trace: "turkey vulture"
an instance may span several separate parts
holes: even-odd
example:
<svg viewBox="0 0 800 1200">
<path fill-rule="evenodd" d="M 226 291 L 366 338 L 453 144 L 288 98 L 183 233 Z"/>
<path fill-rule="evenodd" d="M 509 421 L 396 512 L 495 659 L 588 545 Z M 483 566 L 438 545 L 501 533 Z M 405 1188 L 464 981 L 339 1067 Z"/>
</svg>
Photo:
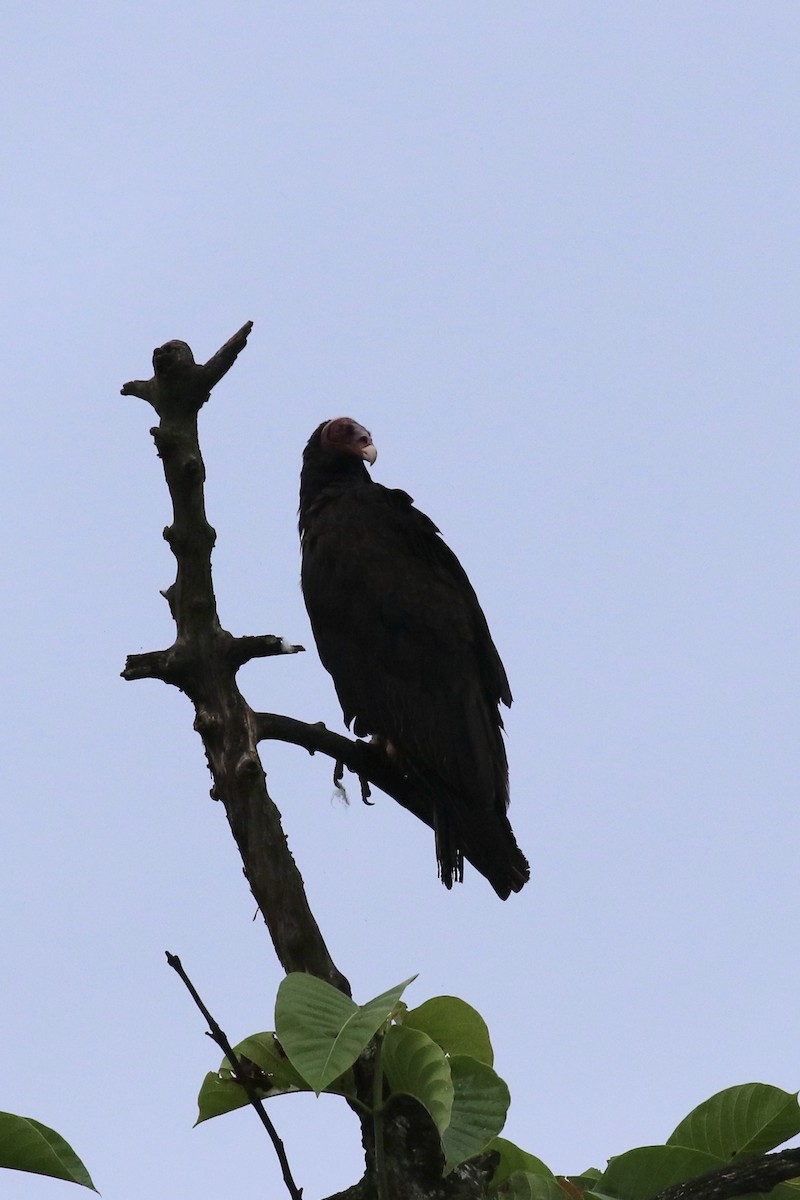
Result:
<svg viewBox="0 0 800 1200">
<path fill-rule="evenodd" d="M 414 809 L 434 828 L 440 877 L 447 887 L 462 879 L 465 856 L 488 880 L 501 898 L 520 890 L 529 878 L 529 865 L 516 844 L 507 816 L 508 775 L 499 704 L 511 705 L 512 698 L 507 677 L 476 596 L 463 569 L 432 521 L 415 507 L 409 494 L 374 482 L 366 468 L 378 455 L 368 431 L 354 419 L 342 417 L 320 424 L 305 447 L 301 477 L 299 520 L 302 549 L 302 590 L 320 657 L 333 679 L 346 723 L 359 736 L 371 736 L 380 741 L 405 777 L 414 796 Z"/>
</svg>

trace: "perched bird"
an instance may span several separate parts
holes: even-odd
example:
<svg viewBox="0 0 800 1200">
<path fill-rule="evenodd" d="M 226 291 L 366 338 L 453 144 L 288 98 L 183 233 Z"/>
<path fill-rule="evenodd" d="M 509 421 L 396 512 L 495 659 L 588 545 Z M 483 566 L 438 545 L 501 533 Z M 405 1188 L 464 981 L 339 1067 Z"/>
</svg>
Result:
<svg viewBox="0 0 800 1200">
<path fill-rule="evenodd" d="M 408 780 L 418 810 L 434 829 L 440 877 L 447 887 L 462 879 L 465 856 L 488 880 L 501 898 L 520 890 L 529 878 L 529 865 L 516 844 L 508 819 L 508 772 L 499 705 L 513 702 L 508 680 L 476 595 L 463 569 L 432 521 L 415 507 L 409 494 L 374 482 L 367 469 L 378 456 L 369 432 L 352 418 L 342 417 L 321 423 L 305 447 L 301 477 L 299 519 L 302 548 L 302 590 L 320 657 L 333 679 L 346 723 L 357 735 L 377 738 Z"/>
</svg>

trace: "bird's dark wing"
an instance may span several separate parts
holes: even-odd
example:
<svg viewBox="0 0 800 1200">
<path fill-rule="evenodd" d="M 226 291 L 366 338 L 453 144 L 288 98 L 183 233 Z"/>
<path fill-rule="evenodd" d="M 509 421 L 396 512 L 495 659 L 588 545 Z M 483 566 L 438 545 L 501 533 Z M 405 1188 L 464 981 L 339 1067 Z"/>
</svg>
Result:
<svg viewBox="0 0 800 1200">
<path fill-rule="evenodd" d="M 507 769 L 497 704 L 512 702 L 507 678 L 476 597 L 463 569 L 430 520 L 415 508 L 406 494 L 371 483 L 343 492 L 318 512 L 304 539 L 303 590 L 322 662 L 332 675 L 347 723 L 354 721 L 356 734 L 378 734 L 445 790 L 456 821 L 476 829 L 508 806 Z"/>
</svg>

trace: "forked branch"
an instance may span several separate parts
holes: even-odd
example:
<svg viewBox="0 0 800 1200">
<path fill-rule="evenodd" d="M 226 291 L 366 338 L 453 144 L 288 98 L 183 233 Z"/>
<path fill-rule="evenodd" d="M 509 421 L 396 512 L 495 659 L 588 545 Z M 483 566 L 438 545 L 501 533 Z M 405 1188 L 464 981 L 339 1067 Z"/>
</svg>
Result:
<svg viewBox="0 0 800 1200">
<path fill-rule="evenodd" d="M 154 375 L 150 380 L 125 383 L 121 393 L 145 399 L 159 415 L 159 424 L 151 431 L 162 463 L 173 506 L 173 521 L 163 533 L 177 561 L 177 577 L 165 594 L 178 630 L 174 644 L 167 649 L 129 656 L 122 676 L 127 679 L 158 678 L 183 690 L 195 706 L 195 727 L 201 736 L 214 783 L 212 795 L 223 804 L 244 865 L 244 871 L 284 970 L 311 972 L 349 994 L 349 983 L 333 962 L 309 906 L 301 876 L 289 850 L 278 811 L 268 793 L 257 749 L 256 720 L 236 685 L 236 669 L 253 657 L 301 650 L 272 635 L 236 639 L 220 625 L 211 574 L 211 554 L 216 536 L 206 517 L 204 498 L 205 472 L 198 439 L 197 416 L 215 384 L 225 375 L 246 343 L 252 325 L 249 321 L 205 365 L 196 363 L 190 347 L 181 341 L 171 341 L 153 352 Z"/>
</svg>

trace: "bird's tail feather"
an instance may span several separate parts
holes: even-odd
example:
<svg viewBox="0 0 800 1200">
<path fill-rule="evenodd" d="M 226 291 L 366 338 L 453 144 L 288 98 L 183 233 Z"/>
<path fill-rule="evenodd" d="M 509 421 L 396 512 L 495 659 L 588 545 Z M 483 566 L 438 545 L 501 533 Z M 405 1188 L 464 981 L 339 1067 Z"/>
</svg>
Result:
<svg viewBox="0 0 800 1200">
<path fill-rule="evenodd" d="M 440 877 L 449 890 L 455 882 L 463 882 L 465 858 L 486 878 L 500 898 L 506 900 L 512 892 L 519 892 L 531 876 L 527 859 L 517 845 L 507 818 L 495 816 L 490 827 L 473 831 L 473 836 L 467 835 L 456 827 L 451 815 L 442 804 L 436 804 L 434 810 L 434 826 L 436 841 L 436 853 Z"/>
</svg>

